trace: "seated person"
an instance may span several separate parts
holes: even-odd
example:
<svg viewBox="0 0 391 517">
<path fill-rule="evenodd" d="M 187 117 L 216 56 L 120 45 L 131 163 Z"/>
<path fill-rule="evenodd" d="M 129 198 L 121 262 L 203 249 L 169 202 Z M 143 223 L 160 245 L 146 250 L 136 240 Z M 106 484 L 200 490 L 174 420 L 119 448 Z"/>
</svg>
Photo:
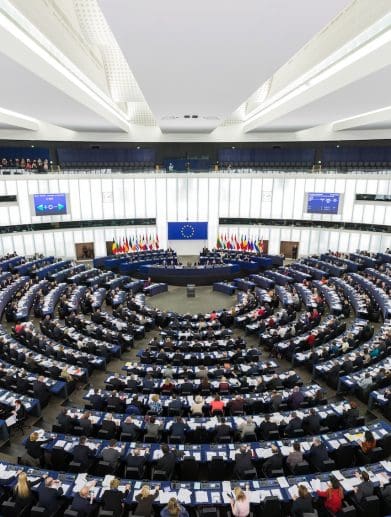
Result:
<svg viewBox="0 0 391 517">
<path fill-rule="evenodd" d="M 249 470 L 253 468 L 251 448 L 244 445 L 242 445 L 239 450 L 235 455 L 235 464 L 233 474 L 238 479 L 244 479 L 245 475 L 245 471 Z"/>
<path fill-rule="evenodd" d="M 225 405 L 223 401 L 222 402 L 219 395 L 215 395 L 214 399 L 210 404 L 210 410 L 212 417 L 216 412 L 220 412 L 224 413 L 224 409 Z"/>
<path fill-rule="evenodd" d="M 325 445 L 317 438 L 316 438 L 311 446 L 310 450 L 306 453 L 306 457 L 311 464 L 317 471 L 321 471 L 322 469 L 323 462 L 328 460 L 329 456 Z"/>
<path fill-rule="evenodd" d="M 302 462 L 303 460 L 303 454 L 301 451 L 300 443 L 296 441 L 293 445 L 293 451 L 289 453 L 289 454 L 286 461 L 288 465 L 292 471 L 295 469 L 296 465 Z"/>
<path fill-rule="evenodd" d="M 286 436 L 292 435 L 294 430 L 301 429 L 302 427 L 302 421 L 298 416 L 296 412 L 292 412 L 291 414 L 291 418 L 285 428 L 284 432 Z"/>
<path fill-rule="evenodd" d="M 124 507 L 124 500 L 128 494 L 130 489 L 130 485 L 128 483 L 125 487 L 125 491 L 123 492 L 119 489 L 120 483 L 120 479 L 115 478 L 110 481 L 110 489 L 104 491 L 102 498 L 102 503 L 104 511 L 109 511 L 113 512 L 114 517 L 120 517 L 123 515 Z"/>
<path fill-rule="evenodd" d="M 93 454 L 92 450 L 86 445 L 87 438 L 84 436 L 79 437 L 79 443 L 73 448 L 72 453 L 72 457 L 73 461 L 81 464 L 83 471 L 87 472 L 91 466 L 93 462 L 92 460 Z"/>
<path fill-rule="evenodd" d="M 94 496 L 90 494 L 91 488 L 95 485 L 96 481 L 92 481 L 91 483 L 82 487 L 80 491 L 74 495 L 74 497 L 70 509 L 73 510 L 86 517 L 88 517 L 93 514 L 94 514 L 97 508 L 97 505 L 94 501 Z"/>
<path fill-rule="evenodd" d="M 358 486 L 354 487 L 354 493 L 353 498 L 357 503 L 361 503 L 364 498 L 374 495 L 374 486 L 373 482 L 369 478 L 369 474 L 365 471 L 360 472 L 362 473 L 356 472 L 356 477 L 360 479 L 361 483 Z"/>
<path fill-rule="evenodd" d="M 53 514 L 59 510 L 61 505 L 59 499 L 63 494 L 63 490 L 61 486 L 59 480 L 55 480 L 49 476 L 40 484 L 38 491 L 38 499 L 39 505 L 43 507 L 47 510 L 49 514 Z"/>
<path fill-rule="evenodd" d="M 279 449 L 274 443 L 271 447 L 272 452 L 272 456 L 270 457 L 264 462 L 262 470 L 267 477 L 271 477 L 273 469 L 274 470 L 279 470 L 283 468 L 283 457 Z"/>
<path fill-rule="evenodd" d="M 108 446 L 103 449 L 101 454 L 102 456 L 103 461 L 109 463 L 113 471 L 116 471 L 119 465 L 120 457 L 121 459 L 121 454 L 117 449 L 117 443 L 115 439 L 111 439 Z"/>
<path fill-rule="evenodd" d="M 251 416 L 250 416 L 246 418 L 246 419 L 239 427 L 240 434 L 242 439 L 247 435 L 251 435 L 255 433 L 256 427 L 256 425 Z"/>
<path fill-rule="evenodd" d="M 314 512 L 311 495 L 305 485 L 298 485 L 298 497 L 293 497 L 294 501 L 293 501 L 291 509 L 292 517 L 302 517 L 304 513 L 310 514 Z"/>
<path fill-rule="evenodd" d="M 163 455 L 157 462 L 156 466 L 156 470 L 161 470 L 166 472 L 168 478 L 171 479 L 174 472 L 176 461 L 176 455 L 169 448 L 168 444 L 161 444 L 161 450 Z"/>
<path fill-rule="evenodd" d="M 317 495 L 323 499 L 323 504 L 325 509 L 330 511 L 333 515 L 341 511 L 344 495 L 343 490 L 338 480 L 334 476 L 330 476 L 329 487 L 324 491 L 317 490 Z"/>
</svg>

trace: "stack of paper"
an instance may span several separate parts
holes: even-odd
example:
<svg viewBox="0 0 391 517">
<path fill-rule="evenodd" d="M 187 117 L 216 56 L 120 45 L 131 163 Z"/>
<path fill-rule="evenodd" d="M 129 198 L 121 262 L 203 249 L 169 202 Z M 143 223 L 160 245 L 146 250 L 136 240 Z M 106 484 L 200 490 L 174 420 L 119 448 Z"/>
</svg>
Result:
<svg viewBox="0 0 391 517">
<path fill-rule="evenodd" d="M 208 495 L 209 494 L 205 491 L 200 490 L 195 492 L 196 502 L 199 503 L 205 503 L 209 502 Z"/>
<path fill-rule="evenodd" d="M 179 492 L 178 493 L 178 500 L 184 504 L 190 504 L 191 502 L 191 498 L 192 492 L 189 490 L 185 488 L 180 488 Z"/>
</svg>

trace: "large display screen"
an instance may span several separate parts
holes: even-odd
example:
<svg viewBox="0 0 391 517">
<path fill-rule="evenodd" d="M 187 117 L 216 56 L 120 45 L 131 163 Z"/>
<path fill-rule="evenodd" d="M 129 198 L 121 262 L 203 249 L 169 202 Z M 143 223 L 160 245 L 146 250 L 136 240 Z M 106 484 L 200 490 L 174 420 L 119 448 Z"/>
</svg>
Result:
<svg viewBox="0 0 391 517">
<path fill-rule="evenodd" d="M 33 196 L 34 208 L 36 216 L 54 215 L 63 215 L 67 213 L 67 203 L 66 194 L 36 194 Z"/>
<path fill-rule="evenodd" d="M 326 214 L 337 214 L 339 209 L 340 198 L 340 194 L 332 193 L 307 193 L 307 213 Z"/>
<path fill-rule="evenodd" d="M 206 240 L 208 237 L 208 222 L 168 222 L 168 240 Z"/>
</svg>

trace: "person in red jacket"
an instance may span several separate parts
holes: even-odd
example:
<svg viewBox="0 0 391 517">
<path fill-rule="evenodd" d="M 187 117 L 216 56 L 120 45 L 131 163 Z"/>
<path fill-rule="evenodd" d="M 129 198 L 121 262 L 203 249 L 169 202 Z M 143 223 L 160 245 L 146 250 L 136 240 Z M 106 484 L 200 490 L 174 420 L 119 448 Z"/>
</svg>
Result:
<svg viewBox="0 0 391 517">
<path fill-rule="evenodd" d="M 311 348 L 313 347 L 316 339 L 316 337 L 312 332 L 306 339 L 308 347 Z"/>
<path fill-rule="evenodd" d="M 325 508 L 330 511 L 334 513 L 339 512 L 342 508 L 342 504 L 344 496 L 342 487 L 340 485 L 338 480 L 334 476 L 330 476 L 329 488 L 327 490 L 323 491 L 318 490 L 316 494 L 324 499 L 323 503 Z"/>
</svg>

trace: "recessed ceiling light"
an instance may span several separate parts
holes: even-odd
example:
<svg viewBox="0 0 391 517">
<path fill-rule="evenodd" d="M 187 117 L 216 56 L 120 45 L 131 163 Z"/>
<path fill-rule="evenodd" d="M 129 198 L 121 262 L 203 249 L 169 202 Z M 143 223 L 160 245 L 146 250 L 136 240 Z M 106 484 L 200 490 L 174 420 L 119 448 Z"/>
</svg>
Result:
<svg viewBox="0 0 391 517">
<path fill-rule="evenodd" d="M 337 143 L 336 148 L 340 148 L 340 145 L 338 144 Z"/>
<path fill-rule="evenodd" d="M 233 151 L 235 149 L 237 148 L 234 146 L 232 146 Z"/>
<path fill-rule="evenodd" d="M 139 150 L 140 148 L 140 146 L 136 146 L 138 147 L 135 149 Z"/>
<path fill-rule="evenodd" d="M 31 148 L 34 148 L 36 146 L 32 145 L 31 144 Z"/>
</svg>

